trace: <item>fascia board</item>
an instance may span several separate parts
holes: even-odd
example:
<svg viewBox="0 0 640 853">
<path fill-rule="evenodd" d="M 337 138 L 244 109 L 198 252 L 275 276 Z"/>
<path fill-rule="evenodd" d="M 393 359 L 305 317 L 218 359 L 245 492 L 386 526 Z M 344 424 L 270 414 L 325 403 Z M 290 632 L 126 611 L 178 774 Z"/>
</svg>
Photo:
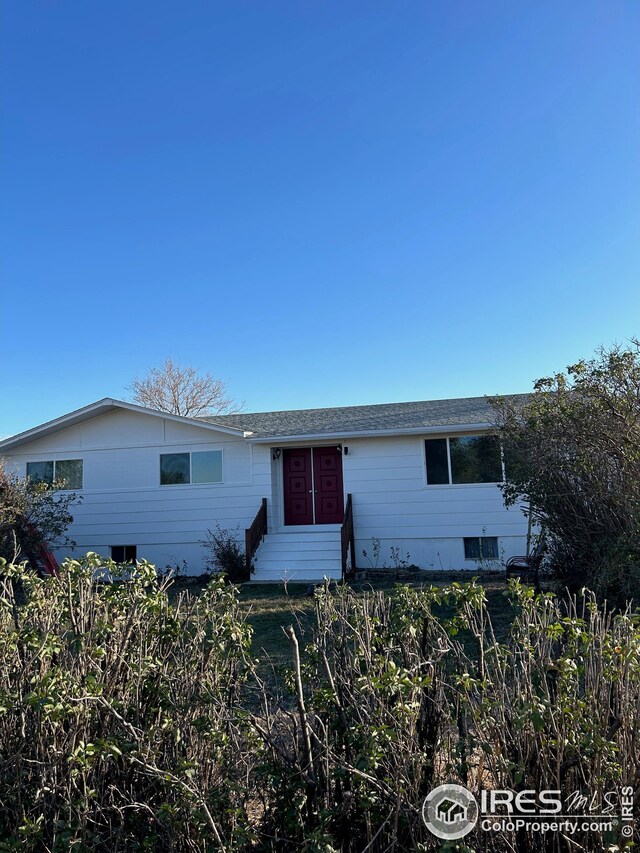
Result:
<svg viewBox="0 0 640 853">
<path fill-rule="evenodd" d="M 474 424 L 446 424 L 434 426 L 402 429 L 369 430 L 359 431 L 294 435 L 274 435 L 263 437 L 247 437 L 247 441 L 253 444 L 296 443 L 312 441 L 342 440 L 349 438 L 372 438 L 379 437 L 442 434 L 450 435 L 454 433 L 463 434 L 490 430 L 496 428 L 490 423 L 476 423 Z"/>
</svg>

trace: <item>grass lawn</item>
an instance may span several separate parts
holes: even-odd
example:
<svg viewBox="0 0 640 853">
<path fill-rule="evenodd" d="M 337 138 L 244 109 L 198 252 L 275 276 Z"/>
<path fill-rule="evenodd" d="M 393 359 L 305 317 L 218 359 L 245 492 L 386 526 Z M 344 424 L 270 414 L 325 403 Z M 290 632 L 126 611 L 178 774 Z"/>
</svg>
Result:
<svg viewBox="0 0 640 853">
<path fill-rule="evenodd" d="M 282 627 L 298 623 L 302 630 L 310 626 L 314 608 L 313 598 L 308 595 L 309 583 L 288 583 L 286 587 L 280 583 L 249 582 L 240 587 L 240 600 L 247 607 L 249 624 L 254 628 L 252 654 L 265 663 L 270 662 L 277 666 L 288 663 L 290 656 L 290 647 Z M 456 581 L 463 583 L 468 582 L 474 577 L 478 577 L 486 591 L 489 609 L 496 633 L 499 639 L 505 638 L 513 618 L 514 612 L 505 594 L 506 586 L 503 575 L 493 575 L 483 578 L 472 572 L 425 572 L 419 575 L 418 580 L 399 581 L 416 587 L 432 585 L 442 587 Z M 372 589 L 385 590 L 392 594 L 397 581 L 392 578 L 352 583 L 352 588 L 359 592 Z M 198 594 L 204 586 L 200 584 L 189 584 L 186 588 L 193 594 Z M 177 591 L 184 588 L 180 582 L 173 587 Z"/>
</svg>

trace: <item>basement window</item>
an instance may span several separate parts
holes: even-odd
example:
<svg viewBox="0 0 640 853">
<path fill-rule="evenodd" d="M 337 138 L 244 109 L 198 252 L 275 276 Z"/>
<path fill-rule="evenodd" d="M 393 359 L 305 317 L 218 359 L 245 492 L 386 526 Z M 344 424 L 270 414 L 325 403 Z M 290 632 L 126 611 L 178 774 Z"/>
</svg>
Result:
<svg viewBox="0 0 640 853">
<path fill-rule="evenodd" d="M 55 483 L 62 483 L 59 488 L 63 490 L 83 489 L 83 459 L 78 459 L 32 462 L 27 462 L 26 469 L 27 478 L 34 483 L 45 483 L 51 486 Z"/>
<path fill-rule="evenodd" d="M 137 545 L 117 545 L 115 546 L 111 546 L 111 559 L 117 563 L 134 563 L 137 559 Z"/>
<path fill-rule="evenodd" d="M 221 483 L 223 479 L 222 462 L 222 450 L 207 451 L 164 454 L 160 454 L 160 485 Z"/>
<path fill-rule="evenodd" d="M 489 537 L 483 536 L 481 537 L 464 537 L 464 543 L 465 559 L 471 559 L 475 560 L 486 559 L 498 559 L 498 541 L 497 537 Z"/>
</svg>

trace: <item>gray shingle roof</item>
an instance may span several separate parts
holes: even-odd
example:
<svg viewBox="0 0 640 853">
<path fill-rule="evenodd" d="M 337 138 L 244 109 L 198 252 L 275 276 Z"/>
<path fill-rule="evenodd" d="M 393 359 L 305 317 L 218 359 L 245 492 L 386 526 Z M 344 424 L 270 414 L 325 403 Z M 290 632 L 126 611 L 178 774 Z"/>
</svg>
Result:
<svg viewBox="0 0 640 853">
<path fill-rule="evenodd" d="M 444 400 L 394 403 L 371 405 L 255 413 L 244 413 L 206 418 L 209 423 L 244 429 L 261 438 L 314 435 L 338 435 L 344 433 L 406 430 L 490 423 L 493 419 L 493 411 L 487 397 L 475 397 Z M 509 395 L 509 399 L 524 400 L 528 395 Z"/>
</svg>

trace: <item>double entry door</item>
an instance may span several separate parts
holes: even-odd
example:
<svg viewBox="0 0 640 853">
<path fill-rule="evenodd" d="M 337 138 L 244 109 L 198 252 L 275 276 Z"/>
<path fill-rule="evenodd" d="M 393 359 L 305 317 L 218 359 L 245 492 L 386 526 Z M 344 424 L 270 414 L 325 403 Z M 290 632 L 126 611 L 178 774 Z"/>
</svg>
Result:
<svg viewBox="0 0 640 853">
<path fill-rule="evenodd" d="M 337 447 L 315 447 L 283 449 L 284 509 L 284 525 L 321 524 L 342 523 L 344 514 L 342 456 Z"/>
</svg>

